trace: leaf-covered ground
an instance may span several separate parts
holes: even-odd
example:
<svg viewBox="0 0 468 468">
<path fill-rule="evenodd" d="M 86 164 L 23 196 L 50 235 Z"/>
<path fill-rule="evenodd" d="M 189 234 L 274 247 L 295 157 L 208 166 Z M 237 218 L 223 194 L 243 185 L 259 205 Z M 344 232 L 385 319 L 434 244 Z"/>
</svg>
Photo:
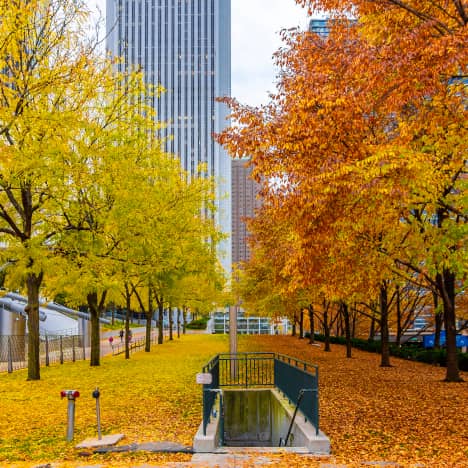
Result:
<svg viewBox="0 0 468 468">
<path fill-rule="evenodd" d="M 464 383 L 443 383 L 446 369 L 393 358 L 391 368 L 379 368 L 380 357 L 375 354 L 353 350 L 353 359 L 346 359 L 344 347 L 332 345 L 332 352 L 326 353 L 320 348 L 308 344 L 308 340 L 279 336 L 262 336 L 240 341 L 243 350 L 273 351 L 293 356 L 317 364 L 319 368 L 321 429 L 331 438 L 334 462 L 360 466 L 362 461 L 388 461 L 397 462 L 403 466 L 414 466 L 421 463 L 428 467 L 468 467 L 468 373 L 463 373 Z"/>
<path fill-rule="evenodd" d="M 139 352 L 132 354 L 130 361 L 121 355 L 102 358 L 100 367 L 89 367 L 89 361 L 63 364 L 41 369 L 41 381 L 26 382 L 26 371 L 17 371 L 12 374 L 0 373 L 0 466 L 33 466 L 43 462 L 60 462 L 72 466 L 75 459 L 82 465 L 107 463 L 111 466 L 131 466 L 132 461 L 155 463 L 159 460 L 190 460 L 190 455 L 112 454 L 83 459 L 74 448 L 75 444 L 88 437 L 97 437 L 96 424 L 95 401 L 92 397 L 92 391 L 98 386 L 101 392 L 101 411 L 103 434 L 123 433 L 126 437 L 122 444 L 156 441 L 176 441 L 190 446 L 201 419 L 201 387 L 195 383 L 195 375 L 214 354 L 227 351 L 228 343 L 226 337 L 218 335 L 188 335 L 178 340 L 154 346 L 151 353 Z M 76 389 L 82 392 L 76 403 L 75 443 L 66 443 L 67 401 L 60 398 L 61 389 Z"/>
<path fill-rule="evenodd" d="M 130 453 L 84 456 L 65 440 L 67 401 L 59 399 L 60 390 L 71 388 L 81 391 L 76 410 L 75 443 L 89 437 L 96 437 L 95 416 L 95 402 L 90 393 L 97 386 L 101 391 L 102 426 L 104 433 L 124 433 L 126 437 L 122 444 L 156 441 L 172 441 L 190 445 L 201 419 L 201 391 L 195 380 L 195 375 L 213 354 L 227 351 L 227 337 L 216 335 L 189 335 L 157 347 L 150 353 L 136 352 L 128 362 L 122 356 L 106 357 L 99 368 L 90 368 L 87 361 L 41 369 L 42 381 L 26 382 L 26 371 L 20 371 L 10 374 L 0 374 L 0 466 L 36 466 L 47 461 L 59 466 L 81 466 L 94 465 L 114 467 L 159 465 L 171 462 L 191 460 L 189 455 Z M 349 466 L 362 466 L 360 462 L 381 460 L 397 462 L 402 466 L 451 467 L 468 467 L 468 383 L 452 384 L 443 383 L 444 369 L 395 359 L 393 368 L 380 369 L 378 356 L 355 350 L 353 359 L 347 360 L 341 347 L 335 346 L 331 353 L 291 337 L 240 337 L 240 350 L 268 350 L 290 355 L 319 364 L 320 370 L 321 427 L 331 439 L 333 455 L 327 460 L 313 460 L 285 454 L 272 459 L 274 466 L 317 466 L 342 462 Z"/>
</svg>

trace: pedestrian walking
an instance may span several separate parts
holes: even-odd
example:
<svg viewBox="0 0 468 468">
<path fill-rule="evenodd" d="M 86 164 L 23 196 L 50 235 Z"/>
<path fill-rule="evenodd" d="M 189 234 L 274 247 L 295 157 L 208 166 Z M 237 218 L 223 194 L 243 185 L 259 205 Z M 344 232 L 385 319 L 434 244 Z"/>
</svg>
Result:
<svg viewBox="0 0 468 468">
<path fill-rule="evenodd" d="M 123 342 L 124 332 L 124 331 L 122 328 L 119 333 L 119 334 L 121 341 L 122 342 Z"/>
</svg>

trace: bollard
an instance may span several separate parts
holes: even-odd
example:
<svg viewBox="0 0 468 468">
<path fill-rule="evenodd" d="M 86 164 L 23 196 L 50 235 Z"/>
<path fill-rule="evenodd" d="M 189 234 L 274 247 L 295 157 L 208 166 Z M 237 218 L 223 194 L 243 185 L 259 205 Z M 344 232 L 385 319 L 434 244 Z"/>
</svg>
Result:
<svg viewBox="0 0 468 468">
<path fill-rule="evenodd" d="M 46 334 L 45 339 L 45 355 L 46 353 L 45 361 L 45 365 L 48 366 L 50 365 L 49 350 L 49 344 L 48 337 Z"/>
<path fill-rule="evenodd" d="M 60 335 L 60 364 L 62 364 L 64 363 L 63 346 L 62 335 Z"/>
<path fill-rule="evenodd" d="M 100 415 L 100 403 L 99 399 L 100 397 L 100 393 L 98 387 L 96 387 L 92 394 L 93 398 L 97 399 L 96 400 L 96 411 L 97 421 L 98 439 L 101 440 L 102 438 L 101 432 Z"/>
<path fill-rule="evenodd" d="M 13 371 L 13 362 L 11 344 L 11 338 L 12 337 L 8 336 L 8 373 L 12 373 Z"/>
<path fill-rule="evenodd" d="M 79 391 L 73 390 L 61 390 L 61 398 L 67 397 L 68 402 L 67 419 L 67 441 L 72 441 L 73 439 L 74 428 L 75 410 L 75 399 L 79 397 L 80 395 Z"/>
</svg>

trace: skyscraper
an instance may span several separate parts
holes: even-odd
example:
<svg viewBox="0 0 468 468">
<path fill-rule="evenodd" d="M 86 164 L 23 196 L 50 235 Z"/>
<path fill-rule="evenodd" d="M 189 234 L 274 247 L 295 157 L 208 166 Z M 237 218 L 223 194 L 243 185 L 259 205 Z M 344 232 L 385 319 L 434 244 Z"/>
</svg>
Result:
<svg viewBox="0 0 468 468">
<path fill-rule="evenodd" d="M 231 80 L 230 21 L 231 9 L 230 0 L 107 0 L 106 10 L 107 48 L 111 53 L 124 59 L 120 67 L 139 66 L 143 69 L 146 82 L 153 84 L 161 84 L 166 90 L 161 97 L 154 99 L 153 105 L 160 121 L 166 122 L 167 126 L 162 132 L 162 137 L 167 137 L 165 150 L 180 157 L 182 167 L 193 175 L 200 163 L 206 163 L 207 175 L 216 177 L 218 187 L 218 212 L 216 220 L 224 232 L 231 234 L 231 164 L 229 156 L 212 138 L 213 133 L 219 132 L 229 123 L 226 119 L 228 112 L 226 105 L 214 101 L 217 97 L 230 96 Z M 231 254 L 231 240 L 220 247 L 225 253 L 222 263 L 226 270 L 230 272 Z"/>
<path fill-rule="evenodd" d="M 247 166 L 248 162 L 246 159 L 232 160 L 232 260 L 233 264 L 250 259 L 250 250 L 247 241 L 249 235 L 245 221 L 246 218 L 253 218 L 255 214 L 255 210 L 261 206 L 261 201 L 258 197 L 261 185 L 251 178 L 252 167 Z"/>
</svg>

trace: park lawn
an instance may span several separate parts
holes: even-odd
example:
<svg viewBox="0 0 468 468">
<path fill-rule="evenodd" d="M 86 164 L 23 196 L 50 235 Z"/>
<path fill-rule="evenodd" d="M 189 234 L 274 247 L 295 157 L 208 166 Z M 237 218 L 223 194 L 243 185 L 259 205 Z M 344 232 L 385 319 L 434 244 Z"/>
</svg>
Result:
<svg viewBox="0 0 468 468">
<path fill-rule="evenodd" d="M 126 437 L 121 444 L 157 441 L 172 441 L 191 446 L 194 435 L 201 421 L 202 408 L 201 387 L 195 383 L 195 375 L 214 354 L 227 351 L 228 341 L 225 336 L 198 335 L 194 334 L 153 346 L 151 353 L 139 352 L 132 354 L 130 360 L 125 360 L 123 356 L 109 356 L 101 359 L 101 367 L 89 367 L 89 360 L 41 368 L 41 380 L 28 382 L 26 370 L 0 374 L 0 466 L 34 466 L 42 462 L 61 462 L 61 466 L 88 465 L 107 463 L 111 466 L 123 466 L 141 461 L 154 463 L 166 460 L 190 460 L 190 455 L 162 455 L 145 453 L 94 455 L 88 458 L 81 457 L 73 446 L 88 437 L 97 437 L 95 405 L 92 392 L 97 386 L 101 392 L 101 421 L 103 434 L 123 433 Z M 76 403 L 75 443 L 66 441 L 67 401 L 60 398 L 61 389 L 78 389 L 81 394 Z"/>
<path fill-rule="evenodd" d="M 82 393 L 77 402 L 75 443 L 96 435 L 95 420 L 95 402 L 90 394 L 97 386 L 101 391 L 102 425 L 104 433 L 124 433 L 126 437 L 121 444 L 155 441 L 175 441 L 190 446 L 201 419 L 201 389 L 195 382 L 195 375 L 210 357 L 229 348 L 227 337 L 218 335 L 193 334 L 154 347 L 151 353 L 137 352 L 127 361 L 121 356 L 103 358 L 101 367 L 90 368 L 87 361 L 54 366 L 41 369 L 42 381 L 26 382 L 26 371 L 0 375 L 0 466 L 34 466 L 48 462 L 58 466 L 83 466 L 94 465 L 114 467 L 153 465 L 190 460 L 190 454 L 117 453 L 85 457 L 65 440 L 67 402 L 58 397 L 61 389 L 77 389 Z M 324 463 L 346 463 L 348 467 L 361 466 L 361 462 L 382 460 L 397 462 L 406 467 L 421 463 L 428 467 L 468 467 L 468 419 L 467 411 L 468 383 L 454 384 L 443 383 L 444 369 L 416 363 L 393 359 L 395 367 L 382 369 L 377 355 L 353 350 L 354 359 L 345 359 L 343 346 L 333 346 L 330 354 L 297 338 L 278 336 L 240 336 L 239 351 L 273 351 L 293 356 L 318 364 L 320 375 L 320 407 L 321 427 L 331 439 L 333 455 Z M 319 466 L 323 461 L 284 454 L 273 458 L 273 466 Z"/>
<path fill-rule="evenodd" d="M 465 383 L 444 383 L 445 369 L 428 365 L 393 358 L 391 368 L 379 368 L 380 356 L 353 349 L 353 359 L 346 359 L 344 346 L 332 345 L 332 352 L 323 352 L 323 342 L 319 347 L 308 344 L 308 340 L 285 336 L 259 336 L 240 340 L 240 350 L 259 351 L 274 351 L 317 364 L 319 368 L 320 403 L 320 427 L 331 439 L 333 462 L 346 463 L 350 466 L 361 466 L 361 461 L 377 461 L 381 460 L 397 462 L 402 466 L 416 466 L 423 463 L 426 467 L 468 467 L 468 373 L 462 373 Z"/>
</svg>

